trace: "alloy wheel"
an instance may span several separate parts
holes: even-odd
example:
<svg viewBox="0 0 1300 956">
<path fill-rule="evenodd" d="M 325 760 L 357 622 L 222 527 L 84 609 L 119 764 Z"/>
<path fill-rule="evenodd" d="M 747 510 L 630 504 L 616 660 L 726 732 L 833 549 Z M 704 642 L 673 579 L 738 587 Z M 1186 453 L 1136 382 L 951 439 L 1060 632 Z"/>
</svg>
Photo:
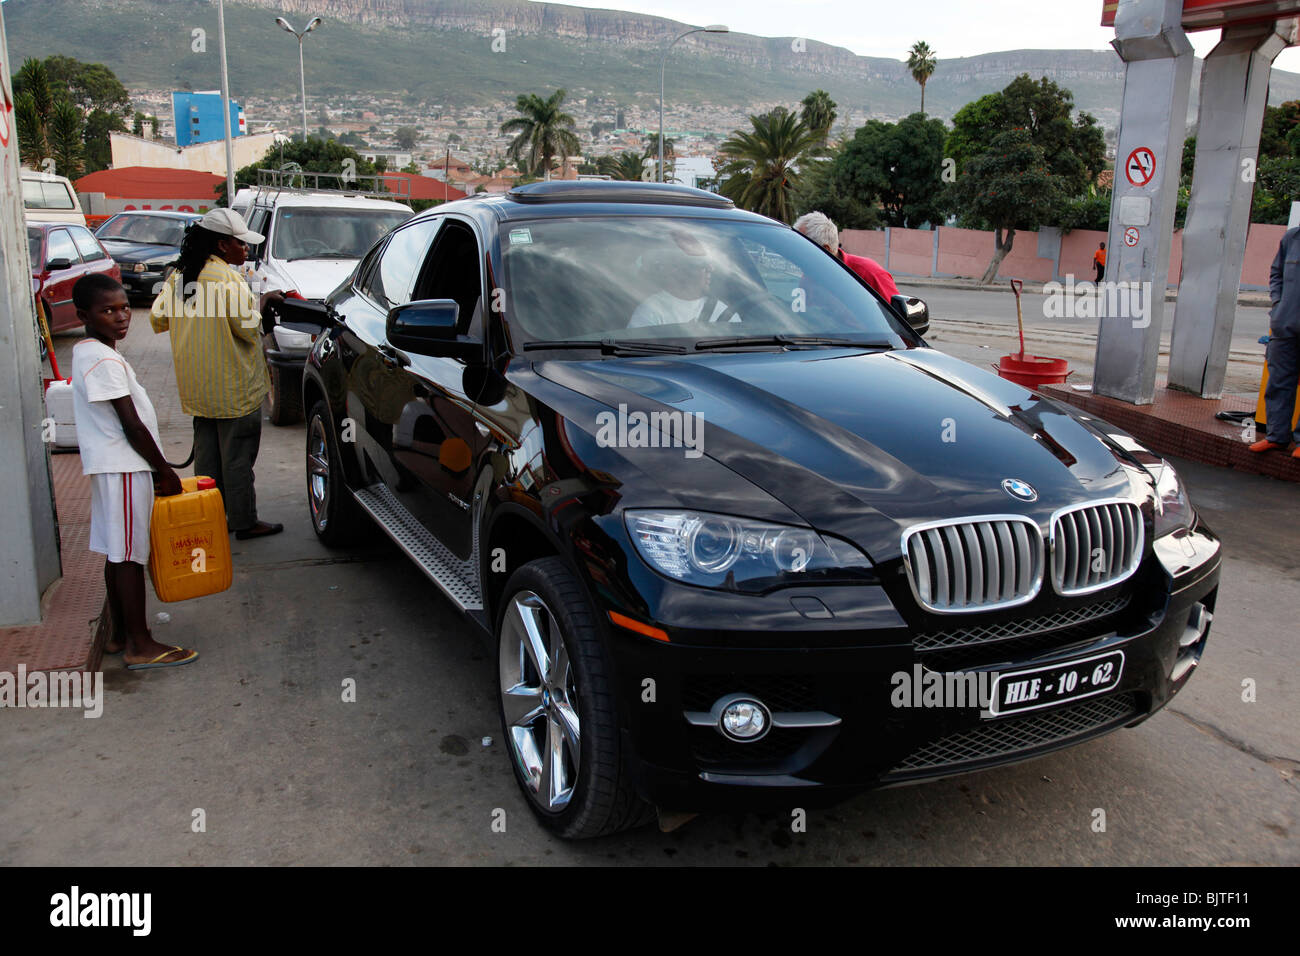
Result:
<svg viewBox="0 0 1300 956">
<path fill-rule="evenodd" d="M 559 622 L 541 598 L 531 590 L 521 590 L 512 597 L 502 623 L 499 653 L 500 690 L 509 746 L 528 793 L 541 809 L 555 814 L 565 809 L 573 795 L 580 767 L 581 741 L 578 701 L 574 671 Z"/>
<path fill-rule="evenodd" d="M 307 446 L 307 473 L 311 514 L 317 531 L 324 531 L 329 524 L 328 505 L 330 474 L 328 443 L 325 424 L 320 416 L 314 416 L 311 422 Z"/>
</svg>

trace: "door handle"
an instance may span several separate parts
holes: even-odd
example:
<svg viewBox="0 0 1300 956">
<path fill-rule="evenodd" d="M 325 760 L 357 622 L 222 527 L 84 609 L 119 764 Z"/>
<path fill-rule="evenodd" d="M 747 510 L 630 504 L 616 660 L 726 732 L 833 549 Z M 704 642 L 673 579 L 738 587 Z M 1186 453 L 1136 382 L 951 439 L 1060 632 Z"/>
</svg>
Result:
<svg viewBox="0 0 1300 956">
<path fill-rule="evenodd" d="M 410 356 L 386 343 L 378 345 L 377 350 L 383 362 L 391 367 L 400 367 L 404 368 L 410 366 L 411 362 Z"/>
</svg>

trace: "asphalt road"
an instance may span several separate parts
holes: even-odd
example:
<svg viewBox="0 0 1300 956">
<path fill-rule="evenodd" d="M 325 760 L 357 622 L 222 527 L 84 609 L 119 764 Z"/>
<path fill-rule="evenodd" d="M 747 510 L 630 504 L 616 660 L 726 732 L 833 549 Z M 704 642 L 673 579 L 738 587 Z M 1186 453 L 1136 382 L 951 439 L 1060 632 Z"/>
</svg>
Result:
<svg viewBox="0 0 1300 956">
<path fill-rule="evenodd" d="M 347 554 L 326 551 L 310 531 L 304 499 L 302 426 L 279 428 L 266 424 L 257 472 L 260 511 L 287 526 L 278 538 L 236 543 L 236 583 L 223 595 L 163 607 L 171 621 L 154 624 L 158 639 L 198 647 L 202 659 L 182 668 L 133 674 L 107 659 L 104 714 L 93 721 L 74 711 L 0 710 L 0 864 L 694 864 L 1116 865 L 1121 864 L 1300 864 L 1300 641 L 1297 636 L 1300 554 L 1293 521 L 1300 512 L 1300 486 L 1183 463 L 1192 498 L 1226 543 L 1222 585 L 1207 655 L 1182 695 L 1145 724 L 1026 764 L 909 788 L 864 794 L 830 810 L 809 810 L 806 832 L 794 833 L 786 813 L 703 815 L 668 835 L 651 828 L 593 842 L 567 845 L 536 826 L 513 779 L 499 735 L 491 653 L 411 563 L 383 538 Z M 139 310 L 125 349 L 158 407 L 169 457 L 188 450 L 187 421 L 177 407 L 165 337 L 154 337 Z M 953 305 L 979 310 L 986 293 L 972 292 Z M 341 687 L 348 677 L 356 681 L 356 703 L 343 703 Z M 1246 680 L 1255 681 L 1256 701 L 1241 700 Z M 1096 809 L 1105 810 L 1106 830 L 1095 832 Z"/>
</svg>

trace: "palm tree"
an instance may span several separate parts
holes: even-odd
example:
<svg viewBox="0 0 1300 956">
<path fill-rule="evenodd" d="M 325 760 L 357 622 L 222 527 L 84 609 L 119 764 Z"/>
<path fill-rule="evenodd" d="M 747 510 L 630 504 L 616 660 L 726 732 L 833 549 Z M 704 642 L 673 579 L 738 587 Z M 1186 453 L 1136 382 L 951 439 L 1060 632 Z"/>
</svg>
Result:
<svg viewBox="0 0 1300 956">
<path fill-rule="evenodd" d="M 540 172 L 543 178 L 549 180 L 553 157 L 559 156 L 562 164 L 567 164 L 568 157 L 582 152 L 580 142 L 572 130 L 575 124 L 574 117 L 559 110 L 567 92 L 561 88 L 545 100 L 535 94 L 523 94 L 517 98 L 516 109 L 521 115 L 502 124 L 500 132 L 517 134 L 508 147 L 508 154 L 527 174 L 536 175 Z"/>
<path fill-rule="evenodd" d="M 912 46 L 907 63 L 907 67 L 915 81 L 921 85 L 921 113 L 925 112 L 924 105 L 925 86 L 937 67 L 937 60 L 933 50 L 923 41 L 919 41 Z"/>
<path fill-rule="evenodd" d="M 802 102 L 801 116 L 804 123 L 809 129 L 819 134 L 823 147 L 829 135 L 830 129 L 837 115 L 836 110 L 837 105 L 826 91 L 819 89 L 805 96 Z"/>
<path fill-rule="evenodd" d="M 737 130 L 719 148 L 728 161 L 720 172 L 728 177 L 720 186 L 720 191 L 741 207 L 789 223 L 793 216 L 792 191 L 799 181 L 798 164 L 819 143 L 819 133 L 809 129 L 796 114 L 778 108 L 766 114 L 750 117 L 752 132 Z"/>
<path fill-rule="evenodd" d="M 646 171 L 645 160 L 649 158 L 657 157 L 657 144 L 655 154 L 637 152 L 629 150 L 616 155 L 611 154 L 600 157 L 596 164 L 598 173 L 611 176 L 614 180 L 634 181 L 652 178 Z"/>
<path fill-rule="evenodd" d="M 15 110 L 18 132 L 21 162 L 33 168 L 40 168 L 46 159 L 50 157 L 50 127 L 54 117 L 55 104 L 46 67 L 43 61 L 29 57 L 14 77 Z"/>
</svg>

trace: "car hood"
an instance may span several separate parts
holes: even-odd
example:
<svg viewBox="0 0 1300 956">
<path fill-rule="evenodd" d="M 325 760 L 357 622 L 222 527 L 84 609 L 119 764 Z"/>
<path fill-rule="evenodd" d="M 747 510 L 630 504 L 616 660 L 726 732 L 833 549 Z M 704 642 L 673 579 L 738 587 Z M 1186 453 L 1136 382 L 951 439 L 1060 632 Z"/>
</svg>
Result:
<svg viewBox="0 0 1300 956">
<path fill-rule="evenodd" d="M 100 239 L 101 243 L 115 261 L 140 262 L 156 258 L 175 258 L 179 253 L 178 247 L 164 244 L 150 244 L 114 239 Z"/>
<path fill-rule="evenodd" d="M 879 562 L 899 554 L 902 529 L 915 523 L 957 516 L 1023 513 L 1045 526 L 1055 509 L 1084 501 L 1132 494 L 1130 479 L 1115 451 L 1074 412 L 1024 388 L 929 348 L 882 352 L 823 350 L 642 357 L 591 362 L 549 361 L 535 366 L 541 376 L 625 413 L 678 411 L 702 414 L 701 452 L 761 487 L 815 527 L 857 541 Z M 1002 488 L 1009 477 L 1030 483 L 1038 494 L 1034 502 L 1018 500 Z M 599 423 L 576 420 L 576 426 L 594 432 Z"/>
<path fill-rule="evenodd" d="M 357 260 L 352 258 L 346 259 L 332 258 L 328 259 L 301 259 L 289 261 L 278 261 L 275 266 L 284 273 L 293 290 L 298 292 L 307 299 L 323 299 L 341 284 L 356 267 Z"/>
</svg>

